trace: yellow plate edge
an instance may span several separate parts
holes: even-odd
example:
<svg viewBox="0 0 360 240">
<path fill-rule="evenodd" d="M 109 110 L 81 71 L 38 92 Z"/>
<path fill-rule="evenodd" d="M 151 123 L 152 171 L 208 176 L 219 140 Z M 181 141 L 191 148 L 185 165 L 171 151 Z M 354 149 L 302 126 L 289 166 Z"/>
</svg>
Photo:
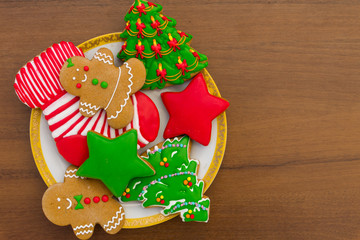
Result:
<svg viewBox="0 0 360 240">
<path fill-rule="evenodd" d="M 56 181 L 50 171 L 43 156 L 40 138 L 40 120 L 42 111 L 39 109 L 32 109 L 30 123 L 30 137 L 31 147 L 35 163 L 40 174 L 47 186 L 53 185 Z M 213 158 L 208 170 L 203 179 L 205 186 L 204 192 L 209 188 L 220 168 L 225 150 L 227 134 L 227 127 L 226 116 L 225 112 L 217 117 L 217 140 Z M 123 227 L 124 228 L 141 228 L 156 225 L 169 220 L 177 216 L 179 214 L 175 214 L 170 216 L 164 216 L 161 214 L 157 214 L 152 216 L 140 218 L 127 219 Z M 120 37 L 121 32 L 117 32 L 103 35 L 93 38 L 78 45 L 79 48 L 86 52 L 96 47 L 111 43 L 122 41 Z M 210 93 L 214 96 L 221 97 L 220 93 L 214 81 L 209 73 L 205 68 L 202 72 Z"/>
</svg>

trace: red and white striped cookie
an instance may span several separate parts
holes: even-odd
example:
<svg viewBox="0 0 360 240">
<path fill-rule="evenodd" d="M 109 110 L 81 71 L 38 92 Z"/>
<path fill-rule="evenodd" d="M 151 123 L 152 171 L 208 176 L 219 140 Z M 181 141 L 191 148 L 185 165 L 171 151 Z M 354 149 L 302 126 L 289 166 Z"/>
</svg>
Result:
<svg viewBox="0 0 360 240">
<path fill-rule="evenodd" d="M 100 133 L 109 138 L 114 138 L 120 135 L 125 131 L 133 128 L 137 130 L 138 134 L 138 148 L 143 147 L 156 138 L 159 128 L 160 123 L 158 110 L 152 100 L 140 91 L 131 97 L 134 107 L 134 119 L 123 129 L 114 129 L 109 126 L 107 122 L 106 112 L 102 110 L 92 117 L 88 118 L 81 115 L 79 111 L 79 98 L 68 93 L 63 89 L 60 83 L 59 78 L 60 69 L 67 59 L 74 56 L 85 56 L 80 49 L 79 49 L 70 42 L 62 42 L 52 46 L 21 68 L 16 77 L 14 85 L 16 93 L 21 101 L 32 108 L 41 108 L 49 125 L 49 128 L 56 143 L 60 154 L 69 162 L 79 167 L 88 157 L 88 150 L 86 140 L 86 135 L 88 131 L 92 130 Z"/>
</svg>

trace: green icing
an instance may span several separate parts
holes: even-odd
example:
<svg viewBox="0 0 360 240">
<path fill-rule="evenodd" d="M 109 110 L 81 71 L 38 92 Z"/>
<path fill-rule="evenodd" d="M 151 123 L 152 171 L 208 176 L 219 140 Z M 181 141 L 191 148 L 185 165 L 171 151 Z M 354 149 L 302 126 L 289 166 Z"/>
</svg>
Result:
<svg viewBox="0 0 360 240">
<path fill-rule="evenodd" d="M 68 63 L 67 68 L 73 67 L 74 65 L 72 62 L 71 58 L 68 58 L 67 61 Z"/>
<path fill-rule="evenodd" d="M 77 205 L 75 206 L 75 210 L 81 209 L 85 209 L 84 208 L 80 201 L 81 201 L 81 200 L 83 196 L 84 195 L 76 195 L 78 196 L 74 196 L 74 198 L 77 202 Z"/>
<path fill-rule="evenodd" d="M 129 184 L 127 190 L 120 199 L 124 202 L 140 200 L 144 207 L 156 206 L 159 207 L 164 207 L 163 214 L 167 215 L 176 213 L 180 213 L 180 215 L 185 222 L 194 221 L 207 222 L 209 217 L 209 210 L 210 200 L 203 195 L 204 182 L 197 179 L 197 171 L 199 162 L 195 160 L 189 159 L 188 146 L 190 138 L 186 136 L 180 139 L 167 140 L 163 143 L 162 147 L 153 151 L 148 151 L 146 159 L 154 168 L 157 173 L 153 176 L 133 179 Z M 168 163 L 167 168 L 164 164 Z M 193 218 L 189 217 L 193 214 Z M 191 181 L 191 186 L 188 185 Z"/>
<path fill-rule="evenodd" d="M 147 71 L 146 81 L 143 87 L 152 89 L 164 87 L 167 82 L 175 85 L 183 83 L 185 79 L 190 79 L 192 74 L 196 74 L 208 65 L 206 56 L 195 51 L 195 54 L 198 54 L 198 58 L 190 51 L 194 51 L 189 44 L 192 38 L 192 35 L 182 36 L 175 27 L 176 23 L 175 19 L 168 17 L 169 21 L 163 19 L 160 15 L 163 7 L 157 3 L 156 6 L 149 6 L 148 2 L 143 0 L 139 0 L 134 2 L 134 8 L 131 12 L 126 14 L 125 18 L 125 22 L 130 24 L 130 28 L 124 30 L 120 37 L 126 40 L 126 49 L 121 50 L 117 56 L 122 60 L 127 60 L 135 57 L 143 61 Z M 184 73 L 177 66 L 180 57 L 181 62 L 186 60 L 187 67 Z M 162 56 L 158 56 L 152 48 L 155 39 L 156 45 L 160 44 L 161 48 L 160 52 Z M 142 35 L 138 35 L 139 31 L 137 25 L 139 18 L 142 24 L 146 24 Z M 169 45 L 169 34 L 176 40 L 178 44 L 175 48 Z M 142 55 L 137 55 L 136 47 L 140 41 L 144 49 Z M 145 6 L 146 14 L 139 14 L 137 7 L 143 3 Z M 166 69 L 165 79 L 158 76 L 160 69 L 159 64 L 162 64 L 162 69 Z M 159 29 L 152 27 L 153 20 L 160 22 Z"/>
<path fill-rule="evenodd" d="M 124 191 L 130 180 L 136 177 L 144 177 L 154 175 L 154 171 L 147 162 L 138 156 L 137 151 L 137 130 L 131 130 L 114 139 L 110 139 L 94 132 L 88 132 L 87 137 L 87 141 L 89 149 L 89 158 L 81 165 L 76 174 L 80 176 L 91 178 L 100 179 L 116 197 L 120 197 Z"/>
</svg>

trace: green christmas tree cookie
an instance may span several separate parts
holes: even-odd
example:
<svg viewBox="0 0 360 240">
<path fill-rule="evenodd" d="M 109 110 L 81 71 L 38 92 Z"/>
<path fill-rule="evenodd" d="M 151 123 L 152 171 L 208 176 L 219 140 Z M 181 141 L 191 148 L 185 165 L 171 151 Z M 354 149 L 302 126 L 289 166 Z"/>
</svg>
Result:
<svg viewBox="0 0 360 240">
<path fill-rule="evenodd" d="M 125 29 L 120 37 L 126 40 L 117 57 L 125 61 L 135 57 L 142 60 L 147 70 L 147 76 L 143 89 L 148 88 L 152 89 L 165 87 L 166 84 L 182 84 L 185 80 L 189 79 L 208 65 L 206 56 L 195 51 L 190 45 L 192 36 L 176 29 L 176 22 L 174 18 L 167 17 L 162 14 L 162 6 L 142 0 L 136 0 L 125 17 L 126 25 Z"/>
<path fill-rule="evenodd" d="M 176 213 L 180 213 L 181 218 L 185 222 L 195 221 L 202 222 L 208 222 L 209 214 L 210 198 L 203 196 L 204 182 L 197 179 L 197 173 L 199 162 L 196 160 L 189 159 L 189 137 L 186 136 L 179 139 L 167 140 L 162 144 L 154 147 L 153 150 L 147 150 L 147 156 L 141 156 L 153 166 L 156 172 L 155 176 L 135 178 L 129 183 L 127 188 L 121 197 L 121 201 L 125 202 L 130 201 L 142 201 L 142 206 L 147 207 L 153 206 L 160 207 L 164 207 L 163 214 L 168 215 Z"/>
</svg>

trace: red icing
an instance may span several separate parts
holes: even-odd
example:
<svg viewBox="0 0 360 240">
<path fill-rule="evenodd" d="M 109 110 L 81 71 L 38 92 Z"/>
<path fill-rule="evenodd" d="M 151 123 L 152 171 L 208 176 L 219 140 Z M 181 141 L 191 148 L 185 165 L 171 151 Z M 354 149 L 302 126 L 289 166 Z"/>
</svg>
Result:
<svg viewBox="0 0 360 240">
<path fill-rule="evenodd" d="M 165 163 L 165 164 L 166 169 L 169 165 L 169 163 Z"/>
<path fill-rule="evenodd" d="M 134 8 L 134 6 L 131 6 L 128 13 L 132 13 L 131 12 Z"/>
<path fill-rule="evenodd" d="M 56 144 L 59 152 L 64 158 L 66 160 L 70 163 L 76 166 L 80 166 L 89 156 L 89 155 L 86 136 L 79 135 L 76 135 L 68 137 L 59 140 Z"/>
<path fill-rule="evenodd" d="M 181 92 L 166 92 L 161 94 L 162 99 L 165 106 L 169 113 L 170 117 L 163 135 L 165 139 L 174 137 L 185 134 L 201 144 L 206 146 L 210 143 L 211 136 L 212 120 L 227 109 L 230 103 L 221 98 L 211 95 L 208 91 L 203 75 L 201 74 L 196 75 L 185 90 Z"/>
<path fill-rule="evenodd" d="M 158 60 L 158 54 L 161 58 L 162 56 L 162 55 L 160 51 L 162 49 L 160 44 L 155 45 L 155 44 L 151 46 L 152 51 L 156 52 L 155 53 L 156 60 L 157 58 Z"/>
<path fill-rule="evenodd" d="M 179 33 L 180 37 L 188 37 L 188 36 L 185 32 L 179 31 L 178 30 L 178 35 Z"/>
<path fill-rule="evenodd" d="M 144 38 L 143 33 L 143 29 L 146 27 L 144 23 L 141 23 L 137 22 L 136 24 L 136 28 L 137 28 L 139 32 L 138 33 L 138 38 Z"/>
<path fill-rule="evenodd" d="M 149 7 L 150 6 L 154 6 L 157 7 L 157 5 L 151 2 L 148 2 Z"/>
<path fill-rule="evenodd" d="M 167 42 L 170 48 L 172 48 L 175 53 L 177 48 L 178 49 L 180 50 L 180 47 L 176 44 L 178 43 L 176 39 L 174 37 L 172 40 Z"/>
<path fill-rule="evenodd" d="M 125 198 L 126 196 L 126 198 L 130 198 L 130 194 L 126 194 Z"/>
<path fill-rule="evenodd" d="M 143 4 L 141 4 L 137 6 L 137 10 L 139 11 L 139 15 L 141 18 L 142 14 L 146 15 L 147 13 L 145 11 L 146 6 Z"/>
<path fill-rule="evenodd" d="M 165 200 L 163 199 L 159 202 L 162 204 L 166 203 L 165 202 Z"/>
<path fill-rule="evenodd" d="M 165 80 L 166 82 L 166 78 L 167 72 L 165 68 L 161 69 L 163 70 L 158 69 L 156 70 L 157 74 L 157 76 L 159 76 L 161 80 Z"/>
<path fill-rule="evenodd" d="M 138 58 L 139 53 L 141 57 L 143 60 L 143 55 L 142 54 L 145 48 L 145 47 L 146 46 L 137 44 L 135 47 L 136 51 L 137 51 L 136 58 Z"/>
<path fill-rule="evenodd" d="M 88 66 L 84 66 L 84 71 L 89 71 L 89 67 Z"/>
<path fill-rule="evenodd" d="M 179 70 L 182 70 L 182 75 L 184 75 L 186 74 L 184 73 L 189 71 L 186 69 L 188 66 L 187 61 L 186 63 L 186 59 L 184 59 L 182 63 L 177 63 L 176 65 Z"/>
<path fill-rule="evenodd" d="M 79 83 L 77 83 L 76 86 L 77 88 L 81 88 L 82 85 Z"/>
<path fill-rule="evenodd" d="M 106 202 L 110 199 L 109 198 L 107 195 L 103 195 L 102 197 L 102 201 L 105 202 Z"/>
<path fill-rule="evenodd" d="M 87 198 L 84 199 L 84 203 L 86 204 L 90 204 L 91 203 L 91 199 L 87 197 Z"/>
<path fill-rule="evenodd" d="M 191 187 L 192 186 L 192 182 L 188 182 L 188 185 Z"/>
<path fill-rule="evenodd" d="M 97 196 L 96 195 L 93 199 L 94 204 L 95 203 L 98 203 L 100 200 L 101 199 Z"/>
<path fill-rule="evenodd" d="M 137 92 L 135 95 L 137 100 L 138 107 L 138 111 L 139 119 L 142 119 L 139 123 L 142 136 L 150 142 L 154 141 L 156 138 L 159 130 L 160 124 L 160 120 L 159 113 L 156 106 L 153 102 L 148 96 L 141 92 Z"/>
<path fill-rule="evenodd" d="M 191 214 L 190 217 L 192 219 L 194 219 L 194 214 Z"/>
</svg>

